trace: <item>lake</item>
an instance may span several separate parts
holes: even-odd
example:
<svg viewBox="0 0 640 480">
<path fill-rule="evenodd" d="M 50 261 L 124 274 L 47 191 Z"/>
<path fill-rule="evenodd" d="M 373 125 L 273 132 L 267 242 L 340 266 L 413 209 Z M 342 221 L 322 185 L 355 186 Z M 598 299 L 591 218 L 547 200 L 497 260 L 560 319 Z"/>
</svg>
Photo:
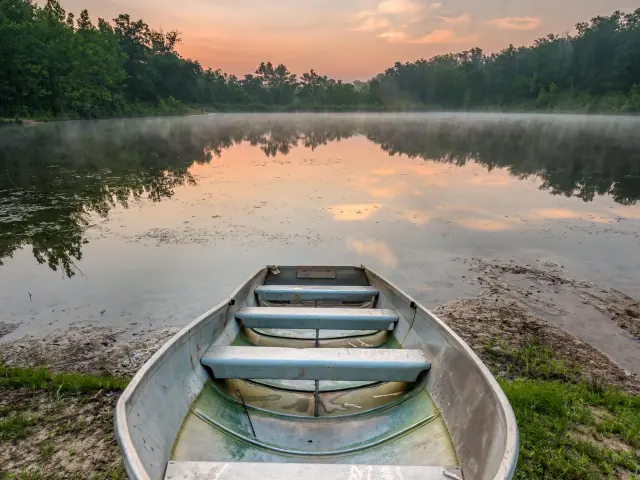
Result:
<svg viewBox="0 0 640 480">
<path fill-rule="evenodd" d="M 127 328 L 130 333 L 185 324 L 226 297 L 246 277 L 265 264 L 366 264 L 389 278 L 430 308 L 477 292 L 481 285 L 471 280 L 467 261 L 473 258 L 532 265 L 546 262 L 559 266 L 567 277 L 602 284 L 640 298 L 640 119 L 632 117 L 471 114 L 217 115 L 173 118 L 54 123 L 31 127 L 4 127 L 0 132 L 0 321 L 19 325 L 4 341 L 28 334 L 40 336 L 75 325 L 98 324 Z"/>
</svg>

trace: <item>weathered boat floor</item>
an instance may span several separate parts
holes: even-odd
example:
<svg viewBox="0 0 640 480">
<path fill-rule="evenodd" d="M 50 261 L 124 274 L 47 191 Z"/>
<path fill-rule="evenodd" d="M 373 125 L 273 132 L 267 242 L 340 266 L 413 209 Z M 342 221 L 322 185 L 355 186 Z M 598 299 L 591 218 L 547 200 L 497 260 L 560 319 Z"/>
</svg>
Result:
<svg viewBox="0 0 640 480">
<path fill-rule="evenodd" d="M 313 418 L 313 394 L 308 392 L 283 390 L 252 382 L 236 380 L 210 382 L 192 406 L 174 446 L 172 461 L 239 462 L 294 462 L 338 464 L 399 465 L 436 465 L 447 468 L 457 468 L 458 464 L 453 447 L 441 416 L 425 390 L 413 391 L 410 384 L 396 382 L 320 393 L 320 417 Z"/>
</svg>

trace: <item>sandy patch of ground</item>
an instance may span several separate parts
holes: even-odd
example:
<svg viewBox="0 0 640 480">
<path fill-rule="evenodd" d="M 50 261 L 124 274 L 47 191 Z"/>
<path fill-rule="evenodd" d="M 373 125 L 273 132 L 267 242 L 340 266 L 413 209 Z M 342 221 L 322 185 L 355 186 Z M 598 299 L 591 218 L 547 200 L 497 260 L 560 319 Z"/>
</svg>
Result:
<svg viewBox="0 0 640 480">
<path fill-rule="evenodd" d="M 87 327 L 70 328 L 67 332 L 53 334 L 41 339 L 36 339 L 27 337 L 0 345 L 0 359 L 5 365 L 34 367 L 43 366 L 55 371 L 64 372 L 74 372 L 98 375 L 103 374 L 130 377 L 169 339 L 178 332 L 179 328 L 165 328 L 151 333 L 147 336 L 126 342 L 119 341 L 119 337 L 127 330 L 110 327 Z"/>
<path fill-rule="evenodd" d="M 520 348 L 533 341 L 550 347 L 554 358 L 575 366 L 587 377 L 596 379 L 634 393 L 640 393 L 640 380 L 637 375 L 632 375 L 627 373 L 595 348 L 569 334 L 562 329 L 543 320 L 513 301 L 506 300 L 489 294 L 450 302 L 436 309 L 435 313 L 453 329 L 481 358 L 494 372 L 504 371 L 506 367 L 501 359 L 487 352 L 485 348 L 488 343 L 498 338 L 504 341 L 509 347 Z"/>
<path fill-rule="evenodd" d="M 471 270 L 478 274 L 478 280 L 494 293 L 519 298 L 522 302 L 527 303 L 534 309 L 552 315 L 571 314 L 571 307 L 556 300 L 555 304 L 547 300 L 562 293 L 561 289 L 571 292 L 584 304 L 592 307 L 616 323 L 621 328 L 627 331 L 633 339 L 640 341 L 640 302 L 617 290 L 599 286 L 593 283 L 566 278 L 562 267 L 551 262 L 541 262 L 539 266 L 493 263 L 477 259 L 471 259 Z"/>
</svg>

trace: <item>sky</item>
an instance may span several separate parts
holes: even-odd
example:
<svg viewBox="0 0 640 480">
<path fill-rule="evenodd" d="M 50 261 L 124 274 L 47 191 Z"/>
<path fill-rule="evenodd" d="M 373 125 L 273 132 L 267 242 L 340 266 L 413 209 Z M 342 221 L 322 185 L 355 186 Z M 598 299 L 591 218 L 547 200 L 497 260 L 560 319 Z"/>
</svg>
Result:
<svg viewBox="0 0 640 480">
<path fill-rule="evenodd" d="M 313 68 L 317 73 L 349 81 L 368 79 L 397 62 L 405 62 L 444 53 L 460 51 L 478 46 L 489 52 L 498 51 L 511 43 L 515 45 L 527 44 L 548 33 L 572 32 L 577 22 L 588 20 L 597 15 L 610 15 L 614 10 L 631 11 L 638 7 L 639 0 L 324 0 L 153 0 L 60 0 L 64 8 L 77 14 L 86 7 L 93 18 L 112 19 L 120 13 L 128 13 L 135 19 L 141 18 L 155 29 L 181 31 L 182 43 L 178 49 L 181 55 L 199 61 L 204 66 L 241 76 L 254 71 L 261 61 L 286 64 L 294 73 L 301 74 Z"/>
</svg>

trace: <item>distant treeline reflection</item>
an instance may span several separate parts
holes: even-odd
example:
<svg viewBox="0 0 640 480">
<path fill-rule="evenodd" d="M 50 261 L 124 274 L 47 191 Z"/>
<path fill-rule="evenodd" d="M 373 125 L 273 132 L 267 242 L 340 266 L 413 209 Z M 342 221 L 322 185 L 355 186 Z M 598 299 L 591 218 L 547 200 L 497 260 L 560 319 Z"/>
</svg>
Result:
<svg viewBox="0 0 640 480">
<path fill-rule="evenodd" d="M 491 169 L 506 168 L 512 175 L 522 178 L 537 176 L 543 181 L 540 188 L 556 195 L 575 196 L 589 202 L 597 195 L 611 195 L 616 202 L 626 205 L 634 204 L 640 196 L 640 122 L 632 118 L 616 119 L 605 117 L 546 117 L 475 115 L 458 116 L 443 114 L 431 116 L 360 116 L 356 115 L 304 116 L 230 116 L 59 123 L 33 127 L 4 128 L 0 133 L 0 263 L 20 248 L 30 245 L 36 260 L 71 277 L 77 269 L 74 262 L 81 259 L 91 214 L 107 217 L 112 207 L 120 205 L 126 208 L 132 199 L 161 200 L 172 196 L 176 187 L 196 183 L 188 169 L 195 163 L 206 164 L 226 149 L 243 142 L 259 147 L 267 157 L 288 154 L 293 147 L 300 146 L 313 149 L 321 145 L 362 134 L 390 155 L 398 154 L 461 166 L 472 161 Z"/>
</svg>

